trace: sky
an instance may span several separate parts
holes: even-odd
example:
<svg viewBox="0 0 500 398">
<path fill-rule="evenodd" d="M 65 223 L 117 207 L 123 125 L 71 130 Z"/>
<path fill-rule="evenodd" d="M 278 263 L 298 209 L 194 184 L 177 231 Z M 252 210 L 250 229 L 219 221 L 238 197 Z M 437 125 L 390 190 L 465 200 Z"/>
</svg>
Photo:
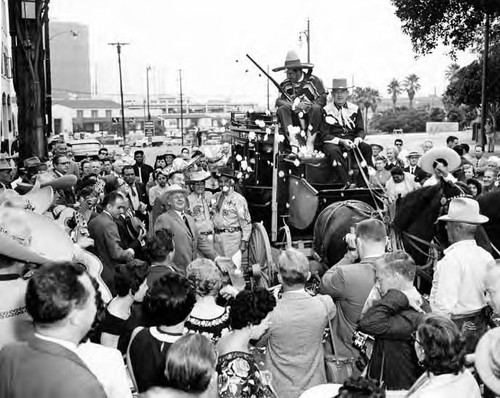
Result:
<svg viewBox="0 0 500 398">
<path fill-rule="evenodd" d="M 402 34 L 400 21 L 395 15 L 390 0 L 255 0 L 248 2 L 237 0 L 184 0 L 180 1 L 158 0 L 51 0 L 49 17 L 52 21 L 77 22 L 87 24 L 90 30 L 91 68 L 97 79 L 99 94 L 115 96 L 119 91 L 116 49 L 106 43 L 119 41 L 131 43 L 121 51 L 125 93 L 143 97 L 146 91 L 146 66 L 151 65 L 150 80 L 151 94 L 179 94 L 179 69 L 182 69 L 183 94 L 203 99 L 229 98 L 266 104 L 266 80 L 244 55 L 248 53 L 265 68 L 269 65 L 270 69 L 282 65 L 289 50 L 297 50 L 302 62 L 308 61 L 305 40 L 299 44 L 299 32 L 306 30 L 307 17 L 310 19 L 311 62 L 315 64 L 314 74 L 322 79 L 326 87 L 330 87 L 333 78 L 345 77 L 357 86 L 368 86 L 378 89 L 383 97 L 388 97 L 387 86 L 392 78 L 402 80 L 412 72 L 420 76 L 421 90 L 417 95 L 441 94 L 446 87 L 444 72 L 452 61 L 447 54 L 447 48 L 439 48 L 431 55 L 416 59 L 408 36 Z M 463 66 L 475 59 L 472 54 L 460 53 L 457 62 Z M 285 78 L 284 72 L 271 73 L 280 82 Z M 271 86 L 271 103 L 278 94 L 275 88 Z"/>
</svg>

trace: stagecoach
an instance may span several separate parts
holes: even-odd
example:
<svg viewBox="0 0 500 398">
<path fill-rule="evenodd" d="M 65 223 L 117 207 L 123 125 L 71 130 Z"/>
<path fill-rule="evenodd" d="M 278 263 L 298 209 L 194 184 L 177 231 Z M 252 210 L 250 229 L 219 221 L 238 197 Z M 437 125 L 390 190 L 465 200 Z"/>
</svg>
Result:
<svg viewBox="0 0 500 398">
<path fill-rule="evenodd" d="M 287 140 L 281 131 L 275 113 L 232 113 L 231 118 L 230 136 L 232 141 L 234 168 L 243 182 L 242 190 L 247 200 L 253 223 L 249 244 L 247 274 L 252 282 L 265 286 L 273 285 L 276 281 L 277 270 L 275 264 L 280 249 L 293 247 L 303 252 L 313 261 L 320 261 L 329 266 L 333 265 L 344 253 L 323 243 L 333 239 L 342 240 L 352 224 L 376 213 L 382 207 L 379 191 L 371 189 L 344 189 L 337 176 L 335 170 L 325 157 L 315 153 L 310 156 L 300 156 L 292 152 Z M 359 216 L 346 225 L 332 225 L 331 214 L 342 206 L 354 208 Z"/>
</svg>

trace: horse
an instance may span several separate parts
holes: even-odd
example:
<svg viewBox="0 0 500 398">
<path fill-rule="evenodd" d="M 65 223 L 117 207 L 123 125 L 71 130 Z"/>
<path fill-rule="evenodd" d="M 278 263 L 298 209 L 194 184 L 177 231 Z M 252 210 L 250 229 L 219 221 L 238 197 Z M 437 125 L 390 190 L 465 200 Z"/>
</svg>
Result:
<svg viewBox="0 0 500 398">
<path fill-rule="evenodd" d="M 479 204 L 481 213 L 489 218 L 489 220 L 483 227 L 489 239 L 493 257 L 497 259 L 500 258 L 500 213 L 498 210 L 498 203 L 500 203 L 500 190 L 495 190 L 478 196 L 477 200 Z"/>
</svg>

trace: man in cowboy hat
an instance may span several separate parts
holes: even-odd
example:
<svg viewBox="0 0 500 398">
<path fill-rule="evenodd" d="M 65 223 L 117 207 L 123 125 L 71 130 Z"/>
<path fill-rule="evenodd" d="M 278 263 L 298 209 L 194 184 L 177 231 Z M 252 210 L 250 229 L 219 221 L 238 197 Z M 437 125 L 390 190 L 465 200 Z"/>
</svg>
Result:
<svg viewBox="0 0 500 398">
<path fill-rule="evenodd" d="M 414 150 L 409 152 L 407 156 L 408 162 L 408 166 L 404 168 L 404 171 L 414 176 L 415 182 L 422 184 L 426 179 L 430 177 L 430 174 L 426 173 L 418 164 L 419 159 L 421 158 L 421 154 L 418 151 Z"/>
<path fill-rule="evenodd" d="M 368 175 L 367 166 L 373 166 L 372 159 L 372 149 L 370 145 L 364 142 L 365 135 L 363 119 L 361 111 L 357 105 L 347 102 L 348 90 L 347 79 L 341 79 L 333 79 L 332 90 L 332 94 L 333 100 L 329 102 L 324 108 L 324 117 L 317 143 L 321 145 L 323 151 L 328 157 L 332 163 L 333 167 L 337 170 L 342 183 L 346 185 L 349 183 L 349 177 L 346 157 L 344 157 L 343 150 L 359 150 L 359 154 L 355 153 L 357 159 L 359 159 L 363 170 Z M 363 185 L 361 178 L 357 183 Z"/>
<path fill-rule="evenodd" d="M 192 193 L 187 198 L 188 202 L 187 206 L 189 212 L 193 218 L 198 228 L 198 231 L 202 238 L 207 240 L 209 245 L 213 245 L 213 223 L 211 219 L 212 199 L 212 193 L 205 190 L 205 181 L 211 177 L 211 172 L 200 170 L 191 173 L 188 177 L 187 183 L 191 186 Z"/>
<path fill-rule="evenodd" d="M 213 260 L 216 258 L 216 254 L 205 238 L 199 234 L 198 228 L 194 219 L 189 215 L 185 213 L 186 205 L 186 198 L 188 191 L 179 185 L 170 185 L 163 195 L 169 208 L 166 212 L 159 216 L 154 225 L 154 231 L 158 231 L 162 229 L 168 230 L 173 236 L 175 250 L 173 259 L 176 269 L 179 273 L 185 274 L 187 265 L 195 259 L 196 259 L 199 253 L 205 257 Z"/>
<path fill-rule="evenodd" d="M 444 257 L 436 264 L 430 296 L 430 304 L 433 312 L 443 315 L 452 319 L 461 330 L 466 342 L 466 349 L 469 353 L 473 352 L 478 341 L 487 328 L 487 318 L 485 310 L 487 306 L 486 294 L 486 277 L 489 266 L 494 260 L 490 253 L 477 245 L 474 237 L 478 226 L 488 222 L 488 217 L 481 215 L 478 202 L 470 198 L 461 197 L 451 200 L 448 213 L 437 220 L 446 222 L 446 231 L 451 245 L 444 252 Z"/>
<path fill-rule="evenodd" d="M 2 187 L 7 189 L 11 189 L 12 188 L 11 184 L 12 180 L 12 167 L 10 163 L 6 158 L 5 154 L 0 154 L 0 188 Z"/>
<path fill-rule="evenodd" d="M 313 64 L 301 62 L 297 54 L 293 51 L 289 51 L 284 65 L 273 69 L 274 73 L 285 69 L 287 78 L 280 84 L 282 89 L 287 95 L 282 94 L 276 101 L 277 113 L 280 122 L 285 134 L 289 133 L 289 126 L 295 126 L 298 121 L 303 129 L 306 124 L 299 121 L 303 115 L 308 115 L 309 128 L 313 134 L 319 131 L 322 119 L 322 109 L 325 105 L 327 95 L 322 80 L 312 74 Z M 289 138 L 291 144 L 298 146 L 298 140 L 294 133 L 290 133 Z M 303 72 L 307 69 L 307 73 Z"/>
<path fill-rule="evenodd" d="M 247 202 L 245 198 L 234 190 L 234 186 L 237 179 L 235 172 L 231 168 L 225 167 L 218 170 L 218 181 L 221 191 L 216 193 L 214 197 L 215 206 L 213 220 L 215 236 L 214 237 L 214 243 L 215 249 L 219 255 L 227 257 L 233 257 L 239 250 L 242 253 L 246 251 L 252 227 L 250 215 Z"/>
</svg>

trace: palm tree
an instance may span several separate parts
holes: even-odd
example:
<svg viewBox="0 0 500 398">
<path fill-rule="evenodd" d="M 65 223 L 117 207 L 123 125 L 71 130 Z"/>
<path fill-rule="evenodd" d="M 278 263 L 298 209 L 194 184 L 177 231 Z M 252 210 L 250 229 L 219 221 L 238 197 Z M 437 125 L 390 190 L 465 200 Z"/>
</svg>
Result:
<svg viewBox="0 0 500 398">
<path fill-rule="evenodd" d="M 395 111 L 398 96 L 402 93 L 402 90 L 400 82 L 395 78 L 393 78 L 389 84 L 387 90 L 389 95 L 390 93 L 392 97 L 393 108 Z"/>
<path fill-rule="evenodd" d="M 460 68 L 459 64 L 455 63 L 451 63 L 447 68 L 445 72 L 445 78 L 450 82 L 452 82 L 456 76 L 457 73 Z"/>
<path fill-rule="evenodd" d="M 407 92 L 409 99 L 409 107 L 412 108 L 413 106 L 413 101 L 415 94 L 421 87 L 419 83 L 418 84 L 419 78 L 416 74 L 412 73 L 406 77 L 404 83 L 404 87 Z"/>
<path fill-rule="evenodd" d="M 378 90 L 368 87 L 357 87 L 353 90 L 352 99 L 360 108 L 364 113 L 363 117 L 364 119 L 364 128 L 366 133 L 368 130 L 368 112 L 371 108 L 372 112 L 376 111 L 378 104 L 381 100 L 380 94 Z"/>
</svg>

